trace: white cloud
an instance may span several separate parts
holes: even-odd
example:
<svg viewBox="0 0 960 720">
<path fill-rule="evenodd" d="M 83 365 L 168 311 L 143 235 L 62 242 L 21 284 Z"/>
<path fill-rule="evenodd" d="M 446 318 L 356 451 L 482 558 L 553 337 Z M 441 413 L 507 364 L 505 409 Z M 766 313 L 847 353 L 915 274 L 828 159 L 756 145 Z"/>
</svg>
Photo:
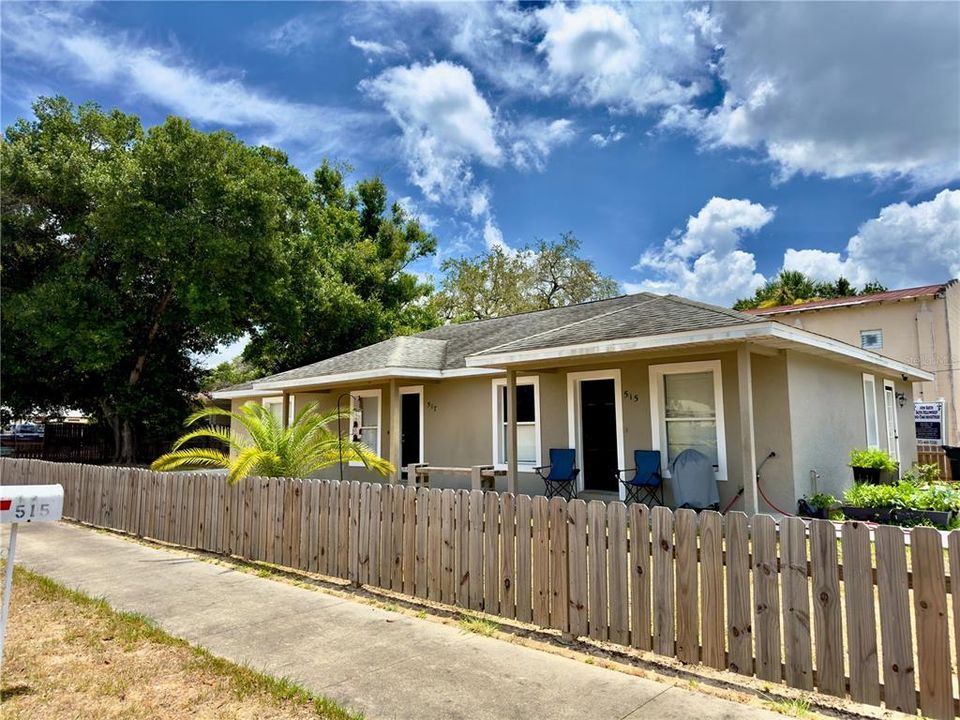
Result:
<svg viewBox="0 0 960 720">
<path fill-rule="evenodd" d="M 439 224 L 438 218 L 432 214 L 421 209 L 419 205 L 409 196 L 398 197 L 396 201 L 408 216 L 417 220 L 422 228 L 430 232 L 435 231 Z"/>
<path fill-rule="evenodd" d="M 606 106 L 616 110 L 629 110 L 642 113 L 657 107 L 688 102 L 703 92 L 709 48 L 700 34 L 701 23 L 683 6 L 668 3 L 626 5 L 622 7 L 588 4 L 572 7 L 555 3 L 535 13 L 545 35 L 537 48 L 544 56 L 555 89 L 572 95 L 574 99 L 585 104 Z"/>
<path fill-rule="evenodd" d="M 570 143 L 576 135 L 573 123 L 567 119 L 559 119 L 551 121 L 540 119 L 529 119 L 505 130 L 508 137 L 511 161 L 519 170 L 530 170 L 543 171 L 550 154 L 558 147 Z"/>
<path fill-rule="evenodd" d="M 751 294 L 765 281 L 757 271 L 753 254 L 740 249 L 741 238 L 758 231 L 773 219 L 776 210 L 748 200 L 713 197 L 695 216 L 690 216 L 683 231 L 676 231 L 659 248 L 646 251 L 633 269 L 654 275 L 638 283 L 623 283 L 628 292 L 674 293 L 686 297 L 729 306 L 736 298 Z"/>
<path fill-rule="evenodd" d="M 327 24 L 315 17 L 305 16 L 295 16 L 267 32 L 259 41 L 263 48 L 276 53 L 286 55 L 306 46 L 311 45 L 324 37 L 327 33 Z"/>
<path fill-rule="evenodd" d="M 604 148 L 611 144 L 617 143 L 627 137 L 627 133 L 616 126 L 612 125 L 607 133 L 594 133 L 589 138 L 590 142 L 600 148 Z"/>
<path fill-rule="evenodd" d="M 462 207 L 472 202 L 472 196 L 477 190 L 471 165 L 474 160 L 490 165 L 500 165 L 503 153 L 497 141 L 494 117 L 489 105 L 476 88 L 472 74 L 462 66 L 445 61 L 426 65 L 416 63 L 408 67 L 401 66 L 389 68 L 373 79 L 362 81 L 360 88 L 381 103 L 401 128 L 403 151 L 407 160 L 412 180 L 430 201 L 444 201 Z"/>
<path fill-rule="evenodd" d="M 3 42 L 8 51 L 45 67 L 57 67 L 83 82 L 111 86 L 121 93 L 142 97 L 167 111 L 183 115 L 197 122 L 233 128 L 247 128 L 262 132 L 262 142 L 278 143 L 285 140 L 318 143 L 321 150 L 337 146 L 343 136 L 371 122 L 365 113 L 344 109 L 292 102 L 249 87 L 240 79 L 221 71 L 206 70 L 177 55 L 172 49 L 138 45 L 126 35 L 106 33 L 82 16 L 66 10 L 47 11 L 24 5 L 4 7 Z"/>
<path fill-rule="evenodd" d="M 488 217 L 485 222 L 483 230 L 483 236 L 484 242 L 488 250 L 498 247 L 506 249 L 509 249 L 504 240 L 502 232 L 492 219 Z"/>
<path fill-rule="evenodd" d="M 680 102 L 664 115 L 663 126 L 694 132 L 707 147 L 758 149 L 775 164 L 779 181 L 801 172 L 833 178 L 864 175 L 880 178 L 907 176 L 918 186 L 935 186 L 960 177 L 960 44 L 960 6 L 952 3 L 885 3 L 881 4 L 815 3 L 729 3 L 717 5 L 713 34 L 723 49 L 718 71 L 726 89 L 721 105 L 706 111 Z"/>
<path fill-rule="evenodd" d="M 960 190 L 942 190 L 931 200 L 913 205 L 903 202 L 889 205 L 881 209 L 878 216 L 863 223 L 847 245 L 844 257 L 839 253 L 816 250 L 787 250 L 784 257 L 784 268 L 804 271 L 818 279 L 833 280 L 842 274 L 857 285 L 876 279 L 892 289 L 941 282 L 949 278 L 960 276 Z"/>
<path fill-rule="evenodd" d="M 357 39 L 353 34 L 349 38 L 350 45 L 360 50 L 368 59 L 372 61 L 374 57 L 378 58 L 387 55 L 405 53 L 407 49 L 405 44 L 400 40 L 388 45 L 377 41 Z"/>
</svg>

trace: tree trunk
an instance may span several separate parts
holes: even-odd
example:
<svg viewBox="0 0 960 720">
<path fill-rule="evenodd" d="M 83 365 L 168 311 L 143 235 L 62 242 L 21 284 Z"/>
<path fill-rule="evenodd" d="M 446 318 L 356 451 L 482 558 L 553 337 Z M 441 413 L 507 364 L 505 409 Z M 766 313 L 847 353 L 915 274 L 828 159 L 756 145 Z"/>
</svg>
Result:
<svg viewBox="0 0 960 720">
<path fill-rule="evenodd" d="M 122 423 L 120 431 L 120 449 L 118 463 L 125 465 L 134 465 L 136 462 L 136 441 L 134 429 L 130 421 L 125 419 Z"/>
<path fill-rule="evenodd" d="M 113 447 L 112 462 L 116 464 L 120 462 L 121 452 L 121 424 L 117 413 L 114 407 L 107 401 L 101 399 L 100 404 L 104 419 L 111 429 L 113 437 Z"/>
</svg>

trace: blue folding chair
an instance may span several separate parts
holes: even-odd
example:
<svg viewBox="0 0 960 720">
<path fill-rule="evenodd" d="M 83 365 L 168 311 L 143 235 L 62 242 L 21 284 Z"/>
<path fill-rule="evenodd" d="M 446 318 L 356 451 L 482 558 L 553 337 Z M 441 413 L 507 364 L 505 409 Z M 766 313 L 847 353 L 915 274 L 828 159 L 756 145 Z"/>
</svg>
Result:
<svg viewBox="0 0 960 720">
<path fill-rule="evenodd" d="M 616 471 L 618 479 L 625 487 L 627 503 L 636 502 L 653 505 L 663 505 L 662 493 L 663 479 L 661 472 L 661 456 L 659 451 L 653 450 L 634 450 L 634 461 L 635 467 Z M 634 471 L 633 479 L 628 480 L 623 479 L 623 474 Z"/>
<path fill-rule="evenodd" d="M 550 464 L 533 468 L 545 482 L 547 498 L 558 496 L 570 500 L 577 497 L 576 480 L 580 470 L 575 467 L 576 457 L 574 449 L 564 449 L 553 448 L 549 449 Z M 543 471 L 550 469 L 546 476 Z"/>
</svg>

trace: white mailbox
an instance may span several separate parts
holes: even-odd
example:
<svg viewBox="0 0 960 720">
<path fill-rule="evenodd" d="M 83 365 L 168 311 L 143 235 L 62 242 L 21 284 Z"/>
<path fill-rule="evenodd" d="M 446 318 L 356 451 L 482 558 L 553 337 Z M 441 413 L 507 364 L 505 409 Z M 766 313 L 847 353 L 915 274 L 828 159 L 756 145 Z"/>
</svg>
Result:
<svg viewBox="0 0 960 720">
<path fill-rule="evenodd" d="M 56 521 L 61 519 L 63 507 L 63 487 L 59 485 L 18 485 L 0 487 L 0 523 L 25 523 L 43 521 Z"/>
<path fill-rule="evenodd" d="M 62 486 L 58 484 L 47 485 L 14 485 L 0 487 L 0 524 L 11 524 L 4 581 L 4 590 L 0 612 L 0 664 L 2 661 L 12 584 L 17 532 L 19 525 L 23 523 L 60 520 L 62 516 L 64 492 Z"/>
</svg>

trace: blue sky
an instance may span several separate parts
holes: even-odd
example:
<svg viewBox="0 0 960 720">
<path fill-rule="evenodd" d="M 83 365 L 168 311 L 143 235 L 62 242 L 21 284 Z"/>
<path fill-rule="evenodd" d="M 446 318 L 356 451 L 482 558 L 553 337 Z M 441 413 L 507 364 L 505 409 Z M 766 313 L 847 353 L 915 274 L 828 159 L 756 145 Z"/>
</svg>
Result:
<svg viewBox="0 0 960 720">
<path fill-rule="evenodd" d="M 37 94 L 58 94 L 136 113 L 149 125 L 177 113 L 206 129 L 227 128 L 248 142 L 277 145 L 308 173 L 326 156 L 351 163 L 357 177 L 379 173 L 393 193 L 438 235 L 440 253 L 416 269 L 432 274 L 443 257 L 477 253 L 495 243 L 511 248 L 572 230 L 583 243 L 583 253 L 630 291 L 674 292 L 723 305 L 751 292 L 782 267 L 800 269 L 826 279 L 842 273 L 859 284 L 873 278 L 901 288 L 960 274 L 960 3 L 638 4 L 469 4 L 143 3 L 2 4 L 2 119 L 4 126 L 25 115 Z"/>
</svg>

